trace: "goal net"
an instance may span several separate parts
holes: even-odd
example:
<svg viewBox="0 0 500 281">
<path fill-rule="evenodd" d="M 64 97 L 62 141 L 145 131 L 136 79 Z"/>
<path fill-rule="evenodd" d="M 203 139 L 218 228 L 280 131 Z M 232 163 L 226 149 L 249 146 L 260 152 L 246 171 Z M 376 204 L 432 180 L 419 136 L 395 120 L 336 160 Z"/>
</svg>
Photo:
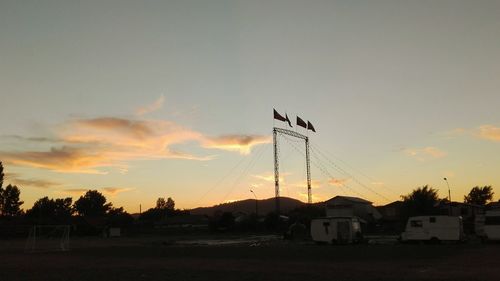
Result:
<svg viewBox="0 0 500 281">
<path fill-rule="evenodd" d="M 25 247 L 25 252 L 61 251 L 69 251 L 69 245 L 70 225 L 35 225 L 31 228 Z"/>
</svg>

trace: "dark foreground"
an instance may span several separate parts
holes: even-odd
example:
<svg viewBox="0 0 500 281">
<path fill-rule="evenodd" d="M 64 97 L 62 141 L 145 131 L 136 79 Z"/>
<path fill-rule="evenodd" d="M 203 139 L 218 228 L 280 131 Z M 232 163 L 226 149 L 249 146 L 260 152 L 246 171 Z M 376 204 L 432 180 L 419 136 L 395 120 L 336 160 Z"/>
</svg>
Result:
<svg viewBox="0 0 500 281">
<path fill-rule="evenodd" d="M 24 253 L 15 243 L 3 242 L 0 254 L 0 280 L 156 280 L 361 280 L 365 281 L 376 280 L 500 280 L 500 244 L 432 245 L 373 245 L 341 246 L 315 245 L 307 243 L 294 243 L 276 240 L 267 242 L 214 245 L 181 244 L 159 238 L 112 239 L 108 240 L 97 239 L 95 240 L 72 241 L 72 250 L 67 252 Z"/>
</svg>

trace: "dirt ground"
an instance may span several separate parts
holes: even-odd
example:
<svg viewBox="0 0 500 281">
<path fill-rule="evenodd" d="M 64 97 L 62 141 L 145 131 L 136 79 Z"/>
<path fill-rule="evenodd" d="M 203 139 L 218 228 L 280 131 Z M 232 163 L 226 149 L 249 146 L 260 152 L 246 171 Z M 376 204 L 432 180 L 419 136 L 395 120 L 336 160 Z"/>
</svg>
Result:
<svg viewBox="0 0 500 281">
<path fill-rule="evenodd" d="M 183 237 L 138 237 L 109 239 L 97 238 L 72 239 L 71 250 L 66 252 L 46 252 L 24 253 L 24 241 L 0 241 L 0 281 L 15 280 L 203 280 L 403 280 L 496 280 L 500 280 L 500 244 L 426 245 L 323 245 L 315 245 L 311 243 L 295 243 L 272 238 L 258 238 L 190 239 Z M 224 243 L 237 239 L 239 243 Z M 221 241 L 221 243 L 205 243 L 208 241 Z"/>
</svg>

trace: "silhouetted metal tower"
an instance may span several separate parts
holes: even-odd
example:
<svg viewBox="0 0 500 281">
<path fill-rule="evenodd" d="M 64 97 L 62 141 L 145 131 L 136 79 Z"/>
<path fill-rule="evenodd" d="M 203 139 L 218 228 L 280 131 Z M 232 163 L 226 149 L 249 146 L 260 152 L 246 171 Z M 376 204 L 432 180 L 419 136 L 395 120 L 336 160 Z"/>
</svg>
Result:
<svg viewBox="0 0 500 281">
<path fill-rule="evenodd" d="M 301 139 L 305 140 L 306 156 L 307 183 L 308 195 L 308 203 L 311 204 L 312 202 L 311 179 L 310 167 L 309 150 L 309 141 L 308 137 L 296 132 L 290 130 L 274 127 L 273 130 L 274 162 L 275 186 L 275 193 L 276 211 L 279 215 L 280 209 L 280 204 L 279 199 L 280 195 L 279 182 L 279 150 L 278 137 L 277 139 L 278 134 L 284 134 Z"/>
</svg>

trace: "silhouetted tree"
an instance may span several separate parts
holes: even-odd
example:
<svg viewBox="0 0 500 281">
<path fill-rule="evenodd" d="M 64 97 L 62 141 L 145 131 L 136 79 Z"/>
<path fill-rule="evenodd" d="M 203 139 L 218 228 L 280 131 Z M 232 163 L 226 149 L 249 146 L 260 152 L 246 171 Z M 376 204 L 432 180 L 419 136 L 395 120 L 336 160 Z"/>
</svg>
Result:
<svg viewBox="0 0 500 281">
<path fill-rule="evenodd" d="M 39 199 L 34 203 L 33 207 L 26 212 L 26 216 L 32 218 L 48 219 L 61 220 L 66 220 L 70 218 L 74 211 L 72 207 L 72 198 L 67 198 L 49 199 L 48 197 L 44 197 Z"/>
<path fill-rule="evenodd" d="M 101 193 L 96 190 L 89 190 L 74 203 L 74 208 L 79 215 L 84 216 L 97 217 L 106 215 L 107 211 L 112 207 L 112 203 L 106 203 L 107 199 Z"/>
<path fill-rule="evenodd" d="M 170 197 L 168 197 L 166 203 L 166 209 L 169 210 L 173 210 L 171 211 L 175 210 L 175 204 L 174 200 Z"/>
<path fill-rule="evenodd" d="M 3 184 L 4 175 L 3 170 L 3 166 L 1 160 L 0 162 L 0 190 L 2 190 Z"/>
<path fill-rule="evenodd" d="M 1 214 L 8 217 L 17 216 L 22 214 L 20 207 L 24 202 L 20 200 L 20 191 L 18 187 L 14 185 L 9 184 L 6 188 L 2 190 L 1 195 L 2 202 Z"/>
<path fill-rule="evenodd" d="M 464 196 L 464 202 L 467 203 L 471 204 L 484 205 L 493 199 L 494 192 L 493 191 L 491 186 L 485 186 L 481 187 L 477 186 L 472 188 L 468 195 Z"/>
<path fill-rule="evenodd" d="M 4 177 L 3 168 L 2 162 L 0 160 L 0 215 L 2 214 L 3 206 L 3 181 Z"/>
<path fill-rule="evenodd" d="M 166 207 L 166 202 L 164 198 L 162 197 L 161 197 L 157 199 L 156 204 L 156 208 L 159 209 L 165 209 Z"/>
<path fill-rule="evenodd" d="M 413 190 L 410 194 L 402 196 L 404 206 L 409 216 L 418 215 L 426 215 L 435 214 L 437 210 L 435 207 L 439 200 L 437 190 L 426 185 L 424 186 Z"/>
<path fill-rule="evenodd" d="M 122 227 L 130 225 L 133 221 L 133 217 L 121 207 L 119 208 L 110 208 L 107 215 L 107 221 L 108 225 Z"/>
<path fill-rule="evenodd" d="M 165 199 L 161 197 L 157 199 L 155 208 L 151 208 L 146 211 L 142 213 L 139 219 L 143 221 L 147 221 L 151 222 L 161 220 L 168 216 L 168 217 L 182 215 L 189 215 L 189 212 L 184 210 L 175 209 L 175 203 L 173 199 L 169 196 L 166 201 Z"/>
<path fill-rule="evenodd" d="M 168 199 L 166 200 L 162 197 L 161 197 L 157 199 L 156 206 L 157 209 L 170 210 L 172 210 L 172 212 L 175 208 L 175 204 L 174 200 L 170 197 L 166 198 Z"/>
</svg>

